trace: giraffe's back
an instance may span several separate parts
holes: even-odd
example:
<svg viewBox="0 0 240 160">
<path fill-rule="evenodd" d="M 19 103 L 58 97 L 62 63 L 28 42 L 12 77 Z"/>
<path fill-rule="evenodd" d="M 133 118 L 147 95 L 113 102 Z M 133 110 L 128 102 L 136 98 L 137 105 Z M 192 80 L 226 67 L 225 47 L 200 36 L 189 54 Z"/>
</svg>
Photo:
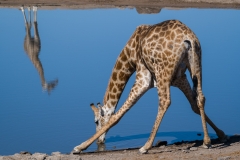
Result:
<svg viewBox="0 0 240 160">
<path fill-rule="evenodd" d="M 185 40 L 188 40 L 192 42 L 199 43 L 199 42 L 195 34 L 185 25 L 179 21 L 177 20 L 169 20 L 152 26 L 148 29 L 147 33 L 142 37 L 142 43 L 141 41 L 142 49 L 141 56 L 148 69 L 152 72 L 154 71 L 154 64 L 157 64 L 159 68 L 160 66 L 164 72 L 168 74 L 175 71 L 179 61 L 184 58 L 184 50 L 186 49 L 184 43 Z"/>
</svg>

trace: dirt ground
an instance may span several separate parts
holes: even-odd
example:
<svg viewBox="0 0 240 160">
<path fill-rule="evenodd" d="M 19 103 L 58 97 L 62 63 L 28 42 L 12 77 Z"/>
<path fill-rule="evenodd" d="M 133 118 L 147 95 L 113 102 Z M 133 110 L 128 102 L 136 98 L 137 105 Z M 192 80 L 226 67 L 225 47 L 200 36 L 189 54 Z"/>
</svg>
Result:
<svg viewBox="0 0 240 160">
<path fill-rule="evenodd" d="M 222 143 L 217 139 L 212 139 L 212 144 L 211 148 L 207 149 L 202 148 L 202 141 L 179 142 L 169 145 L 162 145 L 153 147 L 147 154 L 140 154 L 138 149 L 130 149 L 114 151 L 106 151 L 86 153 L 82 153 L 75 155 L 71 153 L 69 154 L 62 154 L 59 152 L 54 152 L 50 155 L 42 153 L 36 153 L 32 154 L 28 152 L 23 152 L 8 156 L 0 156 L 0 160 L 155 160 L 159 159 L 168 160 L 176 160 L 189 159 L 196 160 L 194 159 L 201 160 L 240 160 L 240 135 L 236 135 L 229 137 L 229 141 Z"/>
<path fill-rule="evenodd" d="M 141 13 L 159 13 L 161 9 L 166 7 L 171 8 L 224 8 L 228 9 L 230 8 L 235 9 L 239 9 L 240 7 L 240 0 L 0 0 L 0 8 L 18 8 L 21 6 L 34 6 L 32 5 L 38 6 L 43 9 L 56 9 L 60 8 L 65 9 L 84 9 L 107 8 L 136 8 L 137 10 L 144 11 Z"/>
</svg>

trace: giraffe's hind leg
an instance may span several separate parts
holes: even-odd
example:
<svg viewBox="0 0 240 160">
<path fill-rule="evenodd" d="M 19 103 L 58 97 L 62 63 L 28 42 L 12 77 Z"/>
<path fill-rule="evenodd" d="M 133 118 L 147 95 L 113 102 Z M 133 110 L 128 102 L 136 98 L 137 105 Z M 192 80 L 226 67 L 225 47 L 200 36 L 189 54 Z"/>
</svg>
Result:
<svg viewBox="0 0 240 160">
<path fill-rule="evenodd" d="M 172 85 L 179 88 L 184 94 L 188 100 L 190 104 L 192 109 L 196 114 L 200 115 L 200 112 L 198 107 L 197 104 L 196 100 L 194 98 L 193 92 L 189 83 L 187 79 L 185 73 L 183 76 L 178 78 L 174 81 L 173 81 Z M 217 127 L 210 119 L 205 113 L 206 120 L 208 124 L 212 127 L 221 141 L 223 142 L 227 140 L 227 137 L 224 132 Z"/>
</svg>

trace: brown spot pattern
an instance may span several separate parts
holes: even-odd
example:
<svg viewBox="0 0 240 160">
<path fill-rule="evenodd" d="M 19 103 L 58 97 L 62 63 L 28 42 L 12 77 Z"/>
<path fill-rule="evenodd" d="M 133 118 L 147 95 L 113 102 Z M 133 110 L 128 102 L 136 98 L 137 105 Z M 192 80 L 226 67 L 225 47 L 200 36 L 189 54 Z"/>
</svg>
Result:
<svg viewBox="0 0 240 160">
<path fill-rule="evenodd" d="M 169 42 L 167 46 L 168 49 L 171 50 L 173 49 L 173 42 Z"/>
<path fill-rule="evenodd" d="M 158 34 L 154 34 L 153 36 L 153 40 L 157 40 L 158 38 Z"/>
<path fill-rule="evenodd" d="M 113 88 L 113 93 L 116 93 L 117 91 L 117 89 L 115 88 Z"/>
<path fill-rule="evenodd" d="M 174 40 L 175 36 L 175 33 L 173 31 L 171 34 L 171 40 Z"/>
<path fill-rule="evenodd" d="M 182 33 L 182 30 L 181 29 L 177 29 L 176 32 L 177 36 L 178 35 Z"/>
<path fill-rule="evenodd" d="M 114 83 L 110 82 L 109 87 L 110 92 L 111 91 L 114 85 Z"/>
<path fill-rule="evenodd" d="M 169 56 L 173 53 L 167 50 L 163 52 L 167 55 L 165 56 Z"/>
<path fill-rule="evenodd" d="M 127 57 L 124 53 L 121 57 L 121 61 L 126 62 L 127 61 Z"/>
<path fill-rule="evenodd" d="M 112 76 L 112 80 L 115 81 L 117 80 L 117 72 L 113 72 Z"/>
<path fill-rule="evenodd" d="M 111 99 L 115 99 L 116 97 L 114 94 L 110 94 L 110 97 Z"/>
<path fill-rule="evenodd" d="M 165 32 L 160 32 L 159 36 L 162 37 L 166 36 L 165 35 Z"/>
<path fill-rule="evenodd" d="M 132 46 L 134 49 L 136 46 L 136 42 L 134 40 Z"/>
<path fill-rule="evenodd" d="M 122 64 L 119 60 L 116 65 L 116 69 L 119 70 L 122 68 Z"/>
<path fill-rule="evenodd" d="M 166 46 L 166 42 L 165 40 L 162 44 L 163 48 L 167 47 Z"/>
<path fill-rule="evenodd" d="M 169 27 L 165 26 L 162 28 L 162 31 L 166 31 L 168 28 Z"/>
<path fill-rule="evenodd" d="M 119 80 L 121 81 L 125 81 L 127 77 L 125 76 L 126 74 L 124 72 L 120 71 L 119 76 Z"/>
<path fill-rule="evenodd" d="M 156 33 L 160 32 L 160 28 L 158 26 L 155 30 Z"/>
</svg>

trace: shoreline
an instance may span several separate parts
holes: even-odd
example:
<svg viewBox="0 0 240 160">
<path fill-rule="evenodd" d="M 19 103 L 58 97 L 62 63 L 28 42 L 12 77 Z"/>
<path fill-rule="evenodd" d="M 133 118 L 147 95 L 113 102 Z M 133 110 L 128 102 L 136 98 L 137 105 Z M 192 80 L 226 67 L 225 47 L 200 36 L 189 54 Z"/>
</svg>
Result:
<svg viewBox="0 0 240 160">
<path fill-rule="evenodd" d="M 93 160 L 102 159 L 108 160 L 106 159 L 140 159 L 144 160 L 151 159 L 153 160 L 158 159 L 212 159 L 222 160 L 235 159 L 240 159 L 240 135 L 239 134 L 230 136 L 228 141 L 224 143 L 221 142 L 217 139 L 212 139 L 212 147 L 208 149 L 202 148 L 203 140 L 188 141 L 176 142 L 172 144 L 164 146 L 165 142 L 161 143 L 157 146 L 152 147 L 147 154 L 140 154 L 138 151 L 139 148 L 134 148 L 117 150 L 113 150 L 89 152 L 84 152 L 80 154 L 63 154 L 59 152 L 54 152 L 50 155 L 43 153 L 36 153 L 32 154 L 26 151 L 19 152 L 13 155 L 4 156 L 0 156 L 0 160 L 13 160 L 26 159 L 49 160 L 65 160 L 69 159 L 76 160 L 85 160 L 89 159 Z"/>
<path fill-rule="evenodd" d="M 204 9 L 208 8 L 223 9 L 240 9 L 240 0 L 184 0 L 161 0 L 157 1 L 139 0 L 102 0 L 97 1 L 95 0 L 84 0 L 80 1 L 76 0 L 70 0 L 66 1 L 62 0 L 54 0 L 50 1 L 46 0 L 17 0 L 19 1 L 13 0 L 0 0 L 0 8 L 18 8 L 22 6 L 37 6 L 41 9 L 98 9 L 117 8 L 121 9 L 130 8 L 132 9 L 135 8 L 138 10 L 145 10 L 141 13 L 159 13 L 162 8 L 178 9 L 191 8 L 200 8 Z"/>
</svg>

